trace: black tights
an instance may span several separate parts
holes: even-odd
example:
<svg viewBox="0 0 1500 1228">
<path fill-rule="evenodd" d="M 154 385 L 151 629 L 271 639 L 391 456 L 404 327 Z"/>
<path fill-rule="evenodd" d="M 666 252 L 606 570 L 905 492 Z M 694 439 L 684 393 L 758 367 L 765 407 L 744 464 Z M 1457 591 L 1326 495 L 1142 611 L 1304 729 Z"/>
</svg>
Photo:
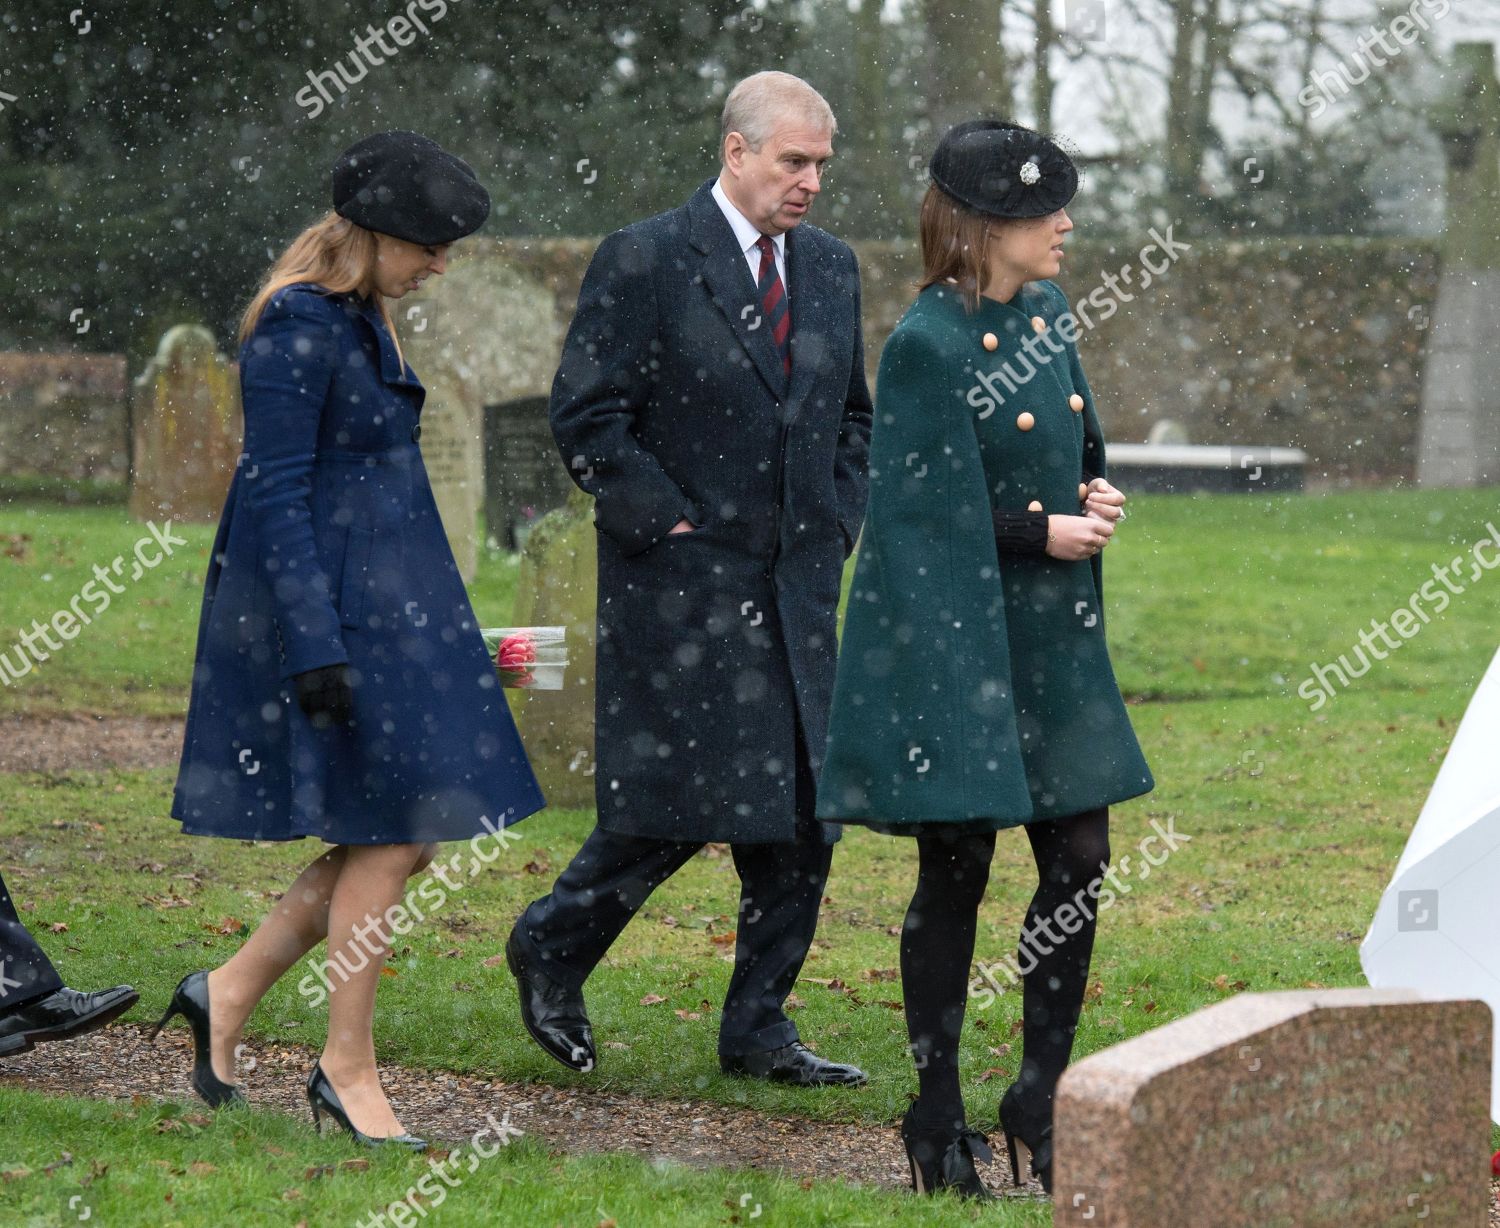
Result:
<svg viewBox="0 0 1500 1228">
<path fill-rule="evenodd" d="M 1037 1126 L 1050 1122 L 1052 1095 L 1070 1056 L 1086 984 L 1094 937 L 1098 882 L 1110 859 L 1107 807 L 1076 815 L 1025 824 L 1040 880 L 1028 910 L 1017 965 L 1023 981 L 1023 1055 L 1015 1093 Z M 919 875 L 901 937 L 901 971 L 909 1038 L 918 1069 L 921 1120 L 934 1125 L 964 1119 L 958 1067 L 959 1038 L 966 1007 L 979 906 L 987 885 L 995 835 L 918 837 Z M 1071 934 L 1051 919 L 1062 904 L 1083 903 L 1068 920 L 1079 927 Z M 1002 986 L 1007 978 L 1002 970 L 995 978 Z M 1062 941 L 1048 939 L 1047 928 Z"/>
</svg>

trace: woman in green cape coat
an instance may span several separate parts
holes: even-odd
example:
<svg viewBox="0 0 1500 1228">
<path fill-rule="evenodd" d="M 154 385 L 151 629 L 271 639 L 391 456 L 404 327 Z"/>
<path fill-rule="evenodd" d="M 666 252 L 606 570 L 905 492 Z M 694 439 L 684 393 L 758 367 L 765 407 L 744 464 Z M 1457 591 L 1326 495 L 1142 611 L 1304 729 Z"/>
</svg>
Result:
<svg viewBox="0 0 1500 1228">
<path fill-rule="evenodd" d="M 998 828 L 1025 825 L 1040 876 L 1021 937 L 1024 1054 L 1018 1078 L 1001 1101 L 1000 1118 L 1018 1184 L 1017 1141 L 1025 1146 L 1033 1172 L 1050 1191 L 1052 1093 L 1069 1058 L 1091 957 L 1097 896 L 1109 862 L 1108 805 L 1149 792 L 1154 783 L 1125 711 L 1105 645 L 1100 554 L 1123 517 L 1124 496 L 1106 480 L 1103 436 L 1075 346 L 1077 323 L 1055 284 L 1078 176 L 1067 154 L 1048 138 L 1018 125 L 972 120 L 950 130 L 935 152 L 920 224 L 924 272 L 921 293 L 894 330 L 881 356 L 871 445 L 869 504 L 840 649 L 828 745 L 818 790 L 818 817 L 918 839 L 920 875 L 902 933 L 901 962 L 909 1033 L 921 1090 L 903 1124 L 914 1188 L 990 1197 L 972 1163 L 990 1155 L 983 1135 L 967 1126 L 956 1057 L 980 907 Z"/>
</svg>

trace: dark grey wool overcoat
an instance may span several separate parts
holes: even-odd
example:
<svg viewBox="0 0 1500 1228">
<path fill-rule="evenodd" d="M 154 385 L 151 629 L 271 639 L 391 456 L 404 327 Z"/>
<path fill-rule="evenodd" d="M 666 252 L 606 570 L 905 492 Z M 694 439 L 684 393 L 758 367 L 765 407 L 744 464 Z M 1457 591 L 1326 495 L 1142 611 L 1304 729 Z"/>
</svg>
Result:
<svg viewBox="0 0 1500 1228">
<path fill-rule="evenodd" d="M 788 380 L 762 314 L 751 271 L 707 181 L 682 207 L 618 230 L 603 241 L 589 265 L 552 391 L 549 414 L 554 435 L 573 480 L 594 497 L 598 552 L 596 788 L 600 824 L 614 832 L 682 841 L 776 842 L 793 838 L 797 732 L 815 778 L 823 755 L 836 661 L 836 612 L 843 564 L 858 536 L 865 506 L 871 403 L 865 378 L 857 262 L 849 246 L 805 222 L 787 233 L 792 369 Z M 683 517 L 697 526 L 692 532 L 668 534 Z"/>
</svg>

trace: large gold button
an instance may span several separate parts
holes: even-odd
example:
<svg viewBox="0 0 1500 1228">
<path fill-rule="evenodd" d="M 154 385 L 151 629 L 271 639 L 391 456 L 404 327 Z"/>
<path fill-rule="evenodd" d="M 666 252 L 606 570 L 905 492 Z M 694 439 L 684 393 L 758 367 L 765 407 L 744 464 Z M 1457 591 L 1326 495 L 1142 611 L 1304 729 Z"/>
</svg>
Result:
<svg viewBox="0 0 1500 1228">
<path fill-rule="evenodd" d="M 1041 501 L 1033 500 L 1028 505 L 1027 510 L 1031 512 L 1040 512 L 1044 510 Z"/>
<path fill-rule="evenodd" d="M 1088 488 L 1086 484 L 1080 482 L 1079 489 L 1079 499 L 1081 502 L 1086 501 L 1088 493 Z"/>
<path fill-rule="evenodd" d="M 1042 317 L 1038 316 L 1034 316 L 1030 321 L 1035 332 L 1040 333 L 1046 330 L 1046 323 Z"/>
<path fill-rule="evenodd" d="M 1033 415 L 1029 412 L 1023 412 L 1016 418 L 1016 424 L 1021 431 L 1030 431 L 1034 425 L 1035 420 Z"/>
<path fill-rule="evenodd" d="M 1084 407 L 1084 401 L 1081 395 L 1077 393 L 1072 393 L 1069 398 L 1069 405 L 1072 410 L 1076 412 L 1081 412 Z"/>
<path fill-rule="evenodd" d="M 992 352 L 998 348 L 998 338 L 993 332 L 986 332 L 982 338 L 982 343 L 985 349 Z"/>
</svg>

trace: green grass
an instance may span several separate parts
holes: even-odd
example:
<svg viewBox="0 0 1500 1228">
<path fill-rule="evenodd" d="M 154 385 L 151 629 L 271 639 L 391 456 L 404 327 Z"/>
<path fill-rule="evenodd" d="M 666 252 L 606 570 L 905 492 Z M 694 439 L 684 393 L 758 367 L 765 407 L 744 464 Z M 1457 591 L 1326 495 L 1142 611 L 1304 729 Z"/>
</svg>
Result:
<svg viewBox="0 0 1500 1228">
<path fill-rule="evenodd" d="M 979 1222 L 1001 1228 L 1046 1224 L 1038 1204 L 1019 1203 L 982 1213 L 951 1198 L 928 1201 L 831 1182 L 809 1185 L 761 1173 L 698 1169 L 616 1155 L 559 1158 L 524 1136 L 483 1159 L 464 1144 L 451 1152 L 446 1181 L 429 1171 L 429 1157 L 359 1151 L 340 1138 L 319 1139 L 293 1120 L 275 1113 L 232 1111 L 210 1119 L 198 1108 L 173 1104 L 128 1105 L 57 1099 L 0 1088 L 0 1117 L 6 1128 L 0 1147 L 0 1221 L 8 1228 L 52 1228 L 58 1224 L 148 1225 L 152 1228 L 203 1228 L 207 1225 L 386 1225 L 439 1223 L 457 1228 L 518 1228 L 522 1225 L 668 1224 L 687 1228 L 764 1223 L 795 1228 L 923 1228 Z M 402 1219 L 374 1218 L 414 1189 L 428 1197 Z"/>
<path fill-rule="evenodd" d="M 1112 812 L 1115 861 L 1167 819 L 1192 839 L 1103 914 L 1076 1056 L 1082 1056 L 1243 990 L 1363 984 L 1356 950 L 1466 704 L 1496 647 L 1495 595 L 1469 590 L 1401 648 L 1315 713 L 1296 692 L 1310 665 L 1350 652 L 1361 629 L 1409 600 L 1438 564 L 1469 548 L 1497 517 L 1492 492 L 1356 493 L 1313 498 L 1137 498 L 1108 560 L 1108 615 L 1113 658 L 1133 713 L 1158 789 Z M 564 1072 L 523 1036 L 509 974 L 487 964 L 525 903 L 545 891 L 592 824 L 591 813 L 547 810 L 518 827 L 523 838 L 407 938 L 382 989 L 376 1040 L 382 1059 L 520 1081 L 579 1084 L 871 1123 L 894 1121 L 914 1086 L 899 1003 L 896 937 L 915 873 L 912 843 L 852 830 L 836 851 L 822 919 L 793 1018 L 824 1054 L 862 1063 L 873 1076 L 865 1089 L 814 1095 L 721 1077 L 713 1054 L 738 886 L 728 857 L 700 855 L 651 899 L 587 988 L 602 1064 L 587 1078 Z M 68 925 L 45 939 L 68 979 L 81 985 L 131 980 L 144 992 L 136 1019 L 159 1010 L 182 973 L 223 960 L 240 939 L 219 933 L 227 918 L 253 924 L 316 848 L 184 839 L 167 815 L 171 771 L 0 775 L 0 862 L 34 920 Z M 195 549 L 149 574 L 95 628 L 5 695 L 22 710 L 181 711 L 210 528 L 196 528 Z M 560 1162 L 520 1148 L 494 1172 L 515 1172 L 515 1203 L 546 1222 L 587 1223 L 598 1190 L 617 1222 L 729 1222 L 719 1194 L 697 1209 L 692 1200 L 739 1177 L 659 1174 L 629 1160 L 566 1161 L 571 1194 L 542 1180 Z M 126 548 L 139 531 L 108 510 L 30 506 L 0 511 L 0 534 L 31 533 L 30 551 L 0 595 L 0 627 L 46 613 L 87 574 L 87 562 Z M 156 1200 L 169 1177 L 150 1170 L 181 1137 L 157 1135 L 113 1107 L 48 1103 L 10 1093 L 0 1104 L 22 1115 L 30 1168 L 50 1149 L 108 1154 L 78 1123 L 108 1122 L 120 1148 L 108 1180 L 141 1183 Z M 962 1057 L 971 1118 L 987 1129 L 1018 1058 L 1019 993 L 970 1012 Z M 1023 832 L 1002 833 L 979 931 L 979 960 L 1012 953 L 1034 875 Z M 781 1211 L 846 1223 L 928 1213 L 904 1203 L 817 1184 L 812 1194 L 749 1177 Z M 324 1022 L 287 979 L 251 1020 L 256 1037 L 321 1044 Z M 231 1183 L 247 1197 L 274 1197 L 323 1150 L 305 1131 L 271 1123 L 292 1155 L 285 1172 Z M 515 587 L 515 561 L 487 555 L 471 591 L 482 618 L 504 622 Z M 225 1170 L 277 1166 L 241 1155 L 214 1130 L 202 1134 Z M 342 1176 L 305 1186 L 306 1196 L 337 1198 Z M 1048 1223 L 1040 1207 L 1013 1209 L 1017 1223 Z M 128 1198 L 107 1222 L 167 1222 L 129 1218 Z M 1500 590 L 1500 579 L 1482 575 L 1470 588 Z"/>
</svg>

